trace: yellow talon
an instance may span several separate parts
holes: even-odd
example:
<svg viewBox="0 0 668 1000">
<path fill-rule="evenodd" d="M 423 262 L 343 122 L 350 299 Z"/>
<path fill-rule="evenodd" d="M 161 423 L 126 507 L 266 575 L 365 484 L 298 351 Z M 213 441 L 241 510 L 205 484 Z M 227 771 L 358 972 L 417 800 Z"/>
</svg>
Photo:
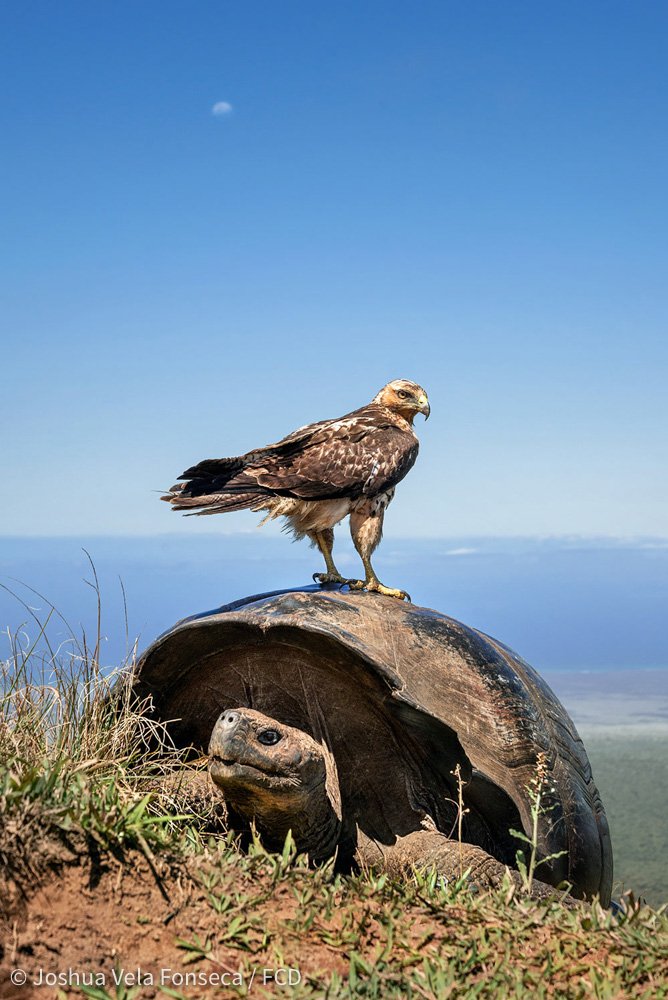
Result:
<svg viewBox="0 0 668 1000">
<path fill-rule="evenodd" d="M 372 578 L 364 581 L 358 580 L 347 581 L 352 590 L 365 590 L 368 592 L 375 592 L 385 596 L 391 597 L 402 600 L 406 600 L 411 603 L 410 595 L 405 591 L 387 587 L 381 583 L 377 578 Z"/>
</svg>

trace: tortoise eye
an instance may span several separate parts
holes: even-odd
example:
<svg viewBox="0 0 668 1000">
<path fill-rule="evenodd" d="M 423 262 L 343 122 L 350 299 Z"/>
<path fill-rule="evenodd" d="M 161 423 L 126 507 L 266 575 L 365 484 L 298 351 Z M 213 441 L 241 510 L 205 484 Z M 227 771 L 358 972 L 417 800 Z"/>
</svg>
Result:
<svg viewBox="0 0 668 1000">
<path fill-rule="evenodd" d="M 278 743 L 281 739 L 281 735 L 277 730 L 271 729 L 266 729 L 258 734 L 258 741 L 264 745 L 270 746 Z"/>
</svg>

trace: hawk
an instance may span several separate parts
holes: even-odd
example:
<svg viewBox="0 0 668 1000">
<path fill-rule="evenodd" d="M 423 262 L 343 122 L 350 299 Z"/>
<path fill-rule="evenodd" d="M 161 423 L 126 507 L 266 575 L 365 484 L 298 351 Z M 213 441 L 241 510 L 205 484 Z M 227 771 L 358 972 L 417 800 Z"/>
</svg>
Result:
<svg viewBox="0 0 668 1000">
<path fill-rule="evenodd" d="M 185 471 L 163 499 L 176 510 L 202 515 L 245 509 L 267 512 L 262 522 L 281 517 L 297 540 L 306 536 L 322 551 L 327 572 L 313 574 L 316 582 L 348 584 L 352 588 L 410 600 L 407 592 L 382 585 L 372 567 L 371 556 L 381 540 L 384 514 L 395 493 L 395 487 L 413 467 L 420 446 L 412 425 L 417 412 L 429 418 L 430 406 L 425 389 L 410 381 L 399 379 L 386 384 L 369 404 L 337 419 L 325 420 L 300 428 L 278 442 L 236 457 L 205 460 Z M 335 525 L 348 515 L 354 544 L 365 569 L 365 580 L 349 580 L 340 574 L 332 558 Z"/>
</svg>

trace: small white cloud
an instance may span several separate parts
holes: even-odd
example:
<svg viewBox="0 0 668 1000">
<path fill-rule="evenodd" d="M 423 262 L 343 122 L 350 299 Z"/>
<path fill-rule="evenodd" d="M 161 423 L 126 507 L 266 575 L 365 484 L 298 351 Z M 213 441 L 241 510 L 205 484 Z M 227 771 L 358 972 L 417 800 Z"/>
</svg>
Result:
<svg viewBox="0 0 668 1000">
<path fill-rule="evenodd" d="M 477 552 L 478 550 L 474 548 L 460 547 L 461 548 L 456 548 L 445 551 L 443 554 L 447 556 L 464 556 L 473 554 Z"/>
<path fill-rule="evenodd" d="M 225 116 L 230 114 L 233 110 L 232 106 L 229 102 L 223 101 L 217 101 L 212 107 L 212 114 L 215 116 Z"/>
</svg>

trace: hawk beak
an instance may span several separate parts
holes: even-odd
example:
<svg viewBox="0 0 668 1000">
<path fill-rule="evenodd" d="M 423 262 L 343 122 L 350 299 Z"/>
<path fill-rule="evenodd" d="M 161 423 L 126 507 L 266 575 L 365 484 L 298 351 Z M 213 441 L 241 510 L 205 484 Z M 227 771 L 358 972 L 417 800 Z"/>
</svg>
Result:
<svg viewBox="0 0 668 1000">
<path fill-rule="evenodd" d="M 430 405 L 428 399 L 426 395 L 423 395 L 418 398 L 418 404 L 419 412 L 423 413 L 426 421 L 429 418 L 430 414 Z"/>
</svg>

